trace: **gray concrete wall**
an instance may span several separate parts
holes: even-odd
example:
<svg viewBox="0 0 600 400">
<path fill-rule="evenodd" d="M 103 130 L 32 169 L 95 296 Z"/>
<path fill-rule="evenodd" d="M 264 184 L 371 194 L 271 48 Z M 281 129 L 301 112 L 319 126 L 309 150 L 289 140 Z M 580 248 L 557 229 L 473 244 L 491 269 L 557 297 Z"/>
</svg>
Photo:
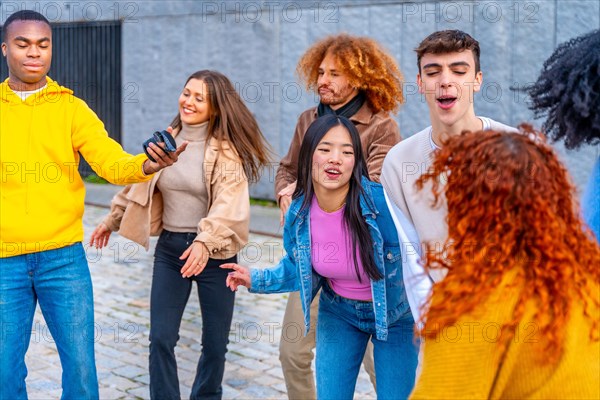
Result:
<svg viewBox="0 0 600 400">
<path fill-rule="evenodd" d="M 123 144 L 128 151 L 138 152 L 142 142 L 151 132 L 168 124 L 177 111 L 177 98 L 187 76 L 198 69 L 217 69 L 229 76 L 256 116 L 266 136 L 279 157 L 286 153 L 299 113 L 318 102 L 315 95 L 304 91 L 294 76 L 295 65 L 301 54 L 316 40 L 328 34 L 342 31 L 376 38 L 395 56 L 405 76 L 406 103 L 397 115 L 403 137 L 408 137 L 429 124 L 426 103 L 416 89 L 416 58 L 413 50 L 426 35 L 439 29 L 462 29 L 480 41 L 482 52 L 481 60 L 484 77 L 483 89 L 475 98 L 477 113 L 514 125 L 524 121 L 533 121 L 523 94 L 510 90 L 535 80 L 543 62 L 557 45 L 573 37 L 600 27 L 600 0 L 492 1 L 423 1 L 411 2 L 383 1 L 112 1 L 108 2 L 74 1 L 0 2 L 1 21 L 16 9 L 27 7 L 40 11 L 53 21 L 81 21 L 121 19 L 123 24 Z M 567 152 L 557 145 L 577 184 L 583 186 L 599 149 L 589 147 L 577 152 Z M 273 198 L 275 163 L 252 189 L 253 197 Z"/>
</svg>

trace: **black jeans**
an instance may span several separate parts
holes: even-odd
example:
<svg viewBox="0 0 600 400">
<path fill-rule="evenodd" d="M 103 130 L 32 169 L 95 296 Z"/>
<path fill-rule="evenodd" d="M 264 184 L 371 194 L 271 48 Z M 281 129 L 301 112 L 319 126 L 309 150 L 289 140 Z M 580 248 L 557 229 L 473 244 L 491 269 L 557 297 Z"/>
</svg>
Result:
<svg viewBox="0 0 600 400">
<path fill-rule="evenodd" d="M 183 278 L 180 271 L 185 261 L 178 259 L 192 242 L 197 233 L 178 233 L 163 231 L 156 246 L 151 294 L 151 315 L 149 368 L 150 376 L 150 393 L 152 400 L 180 399 L 179 383 L 174 349 L 179 338 L 179 330 L 182 318 L 191 290 L 193 281 L 197 282 L 202 319 L 202 349 L 190 398 L 195 399 L 222 399 L 222 384 L 228 340 L 234 307 L 235 293 L 225 286 L 225 282 L 228 270 L 221 269 L 218 265 L 237 261 L 237 256 L 224 260 L 209 259 L 207 265 L 200 275 L 190 278 Z"/>
</svg>

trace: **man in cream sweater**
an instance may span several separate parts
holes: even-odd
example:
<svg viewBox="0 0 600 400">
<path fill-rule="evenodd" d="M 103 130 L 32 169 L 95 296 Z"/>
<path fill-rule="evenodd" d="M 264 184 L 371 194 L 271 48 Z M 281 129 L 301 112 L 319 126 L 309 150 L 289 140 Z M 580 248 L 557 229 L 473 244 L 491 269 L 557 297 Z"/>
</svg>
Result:
<svg viewBox="0 0 600 400">
<path fill-rule="evenodd" d="M 403 266 L 409 300 L 416 322 L 419 318 L 419 307 L 427 296 L 432 282 L 443 279 L 444 273 L 436 271 L 428 277 L 419 274 L 423 271 L 417 261 L 422 252 L 422 245 L 429 243 L 440 249 L 447 237 L 446 221 L 447 209 L 444 201 L 434 207 L 430 183 L 419 192 L 414 183 L 430 166 L 434 150 L 442 146 L 445 138 L 457 135 L 466 130 L 472 131 L 492 129 L 516 131 L 515 129 L 488 118 L 475 116 L 473 97 L 481 88 L 482 78 L 479 43 L 468 34 L 457 30 L 447 30 L 433 33 L 423 40 L 416 50 L 419 70 L 417 81 L 420 91 L 425 97 L 429 110 L 431 125 L 396 145 L 386 155 L 382 168 L 381 181 L 386 192 L 386 197 L 399 229 L 400 238 L 404 245 L 405 261 Z M 410 250 L 406 245 L 409 241 L 412 245 Z"/>
</svg>

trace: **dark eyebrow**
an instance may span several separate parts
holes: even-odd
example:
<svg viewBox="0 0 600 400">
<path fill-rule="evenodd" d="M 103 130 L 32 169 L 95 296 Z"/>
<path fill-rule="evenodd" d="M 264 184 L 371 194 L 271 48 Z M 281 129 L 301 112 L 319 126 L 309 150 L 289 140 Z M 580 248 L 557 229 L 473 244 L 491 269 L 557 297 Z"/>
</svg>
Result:
<svg viewBox="0 0 600 400">
<path fill-rule="evenodd" d="M 324 141 L 319 143 L 321 145 L 333 145 L 333 143 Z M 342 144 L 342 146 L 347 147 L 347 146 L 352 147 L 352 144 L 350 143 L 344 143 L 346 144 Z"/>
<path fill-rule="evenodd" d="M 21 36 L 17 36 L 13 39 L 16 41 L 23 41 L 27 43 L 30 43 L 33 42 L 29 39 L 25 37 Z M 50 41 L 50 38 L 46 37 L 43 37 L 37 41 L 37 43 L 41 43 L 43 42 Z"/>
<path fill-rule="evenodd" d="M 427 64 L 422 67 L 423 69 L 432 68 L 440 68 L 441 66 L 440 64 L 436 63 L 430 63 L 428 64 Z"/>
<path fill-rule="evenodd" d="M 187 87 L 184 87 L 183 90 L 186 91 L 190 92 L 190 94 L 193 94 L 195 96 L 204 96 L 201 92 L 197 92 L 192 90 Z"/>
<path fill-rule="evenodd" d="M 450 66 L 451 67 L 463 66 L 470 67 L 469 63 L 468 63 L 464 61 L 459 61 L 457 62 L 451 63 Z M 431 63 L 427 64 L 422 67 L 423 69 L 432 68 L 441 68 L 441 65 L 437 63 Z"/>
<path fill-rule="evenodd" d="M 454 67 L 461 66 L 470 67 L 470 64 L 464 61 L 458 61 L 460 62 L 455 62 L 450 64 L 450 67 Z"/>
</svg>

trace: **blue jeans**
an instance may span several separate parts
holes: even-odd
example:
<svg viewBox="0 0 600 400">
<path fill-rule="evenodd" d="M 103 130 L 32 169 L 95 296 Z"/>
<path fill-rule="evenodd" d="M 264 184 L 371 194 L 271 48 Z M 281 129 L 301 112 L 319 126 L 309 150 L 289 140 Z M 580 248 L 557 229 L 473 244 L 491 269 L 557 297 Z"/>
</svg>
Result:
<svg viewBox="0 0 600 400">
<path fill-rule="evenodd" d="M 175 353 L 175 347 L 179 337 L 179 330 L 183 314 L 194 282 L 197 282 L 202 320 L 202 348 L 192 389 L 190 399 L 221 399 L 225 360 L 234 307 L 235 295 L 225 284 L 228 271 L 219 267 L 222 263 L 237 262 L 237 256 L 224 260 L 210 259 L 200 275 L 189 278 L 183 278 L 180 271 L 186 261 L 178 258 L 190 245 L 198 233 L 176 233 L 163 230 L 156 247 L 151 294 L 151 315 L 149 367 L 150 375 L 150 397 L 157 400 L 180 399 L 179 383 Z"/>
<path fill-rule="evenodd" d="M 391 399 L 407 399 L 415 382 L 415 374 L 417 365 L 418 345 L 413 338 L 413 319 L 410 311 L 398 320 L 389 325 L 387 341 L 378 340 L 375 335 L 375 320 L 372 302 L 361 301 L 348 299 L 335 294 L 328 284 L 324 284 L 319 303 L 319 316 L 317 324 L 316 370 L 317 396 L 318 400 L 353 400 L 357 378 L 368 340 L 372 340 L 374 351 L 374 359 L 377 396 L 378 400 Z"/>
<path fill-rule="evenodd" d="M 29 345 L 35 309 L 38 302 L 53 339 L 56 343 L 62 366 L 62 399 L 98 399 L 99 395 L 94 353 L 95 332 L 92 284 L 85 253 L 81 242 L 61 248 L 5 258 L 0 258 L 0 400 L 27 399 L 25 383 L 27 372 L 25 361 L 25 355 Z"/>
</svg>

